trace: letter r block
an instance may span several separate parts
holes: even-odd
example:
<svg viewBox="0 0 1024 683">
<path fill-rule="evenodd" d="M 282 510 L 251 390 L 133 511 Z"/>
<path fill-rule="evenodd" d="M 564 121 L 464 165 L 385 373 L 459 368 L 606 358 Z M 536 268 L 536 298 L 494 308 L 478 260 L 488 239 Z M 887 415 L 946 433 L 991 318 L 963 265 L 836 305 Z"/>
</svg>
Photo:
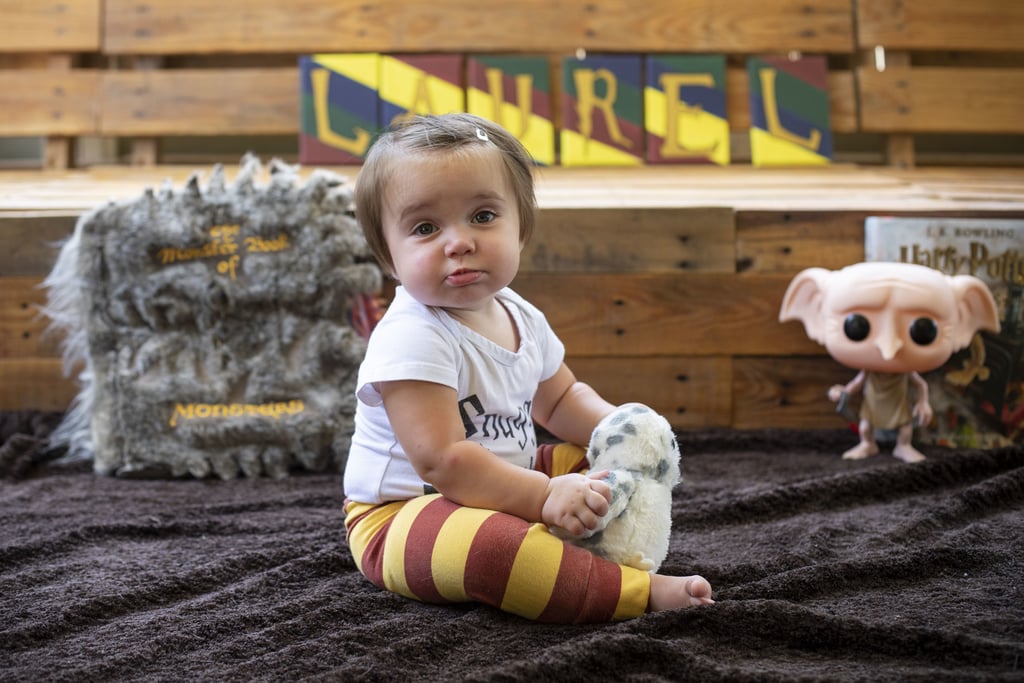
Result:
<svg viewBox="0 0 1024 683">
<path fill-rule="evenodd" d="M 563 65 L 562 127 L 560 137 L 561 164 L 567 166 L 633 166 L 642 164 L 644 153 L 642 57 L 638 55 L 588 55 L 584 59 L 564 58 Z"/>
</svg>

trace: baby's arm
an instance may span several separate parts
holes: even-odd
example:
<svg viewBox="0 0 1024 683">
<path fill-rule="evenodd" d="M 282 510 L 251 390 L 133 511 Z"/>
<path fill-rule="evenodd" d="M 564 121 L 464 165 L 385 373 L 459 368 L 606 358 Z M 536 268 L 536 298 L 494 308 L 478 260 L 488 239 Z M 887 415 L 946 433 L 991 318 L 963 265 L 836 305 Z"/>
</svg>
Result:
<svg viewBox="0 0 1024 683">
<path fill-rule="evenodd" d="M 550 378 L 541 383 L 535 395 L 532 410 L 533 419 L 561 440 L 583 446 L 588 444 L 593 430 L 602 419 L 614 410 L 615 406 L 605 400 L 590 386 L 577 380 L 569 368 L 563 363 L 560 369 Z"/>
<path fill-rule="evenodd" d="M 449 499 L 462 505 L 511 513 L 529 521 L 560 526 L 577 535 L 596 527 L 607 508 L 610 491 L 604 482 L 578 475 L 550 478 L 545 474 L 508 463 L 480 445 L 465 438 L 465 429 L 457 407 L 457 394 L 449 387 L 424 381 L 398 381 L 381 383 L 380 390 L 389 419 L 398 439 L 420 477 Z"/>
</svg>

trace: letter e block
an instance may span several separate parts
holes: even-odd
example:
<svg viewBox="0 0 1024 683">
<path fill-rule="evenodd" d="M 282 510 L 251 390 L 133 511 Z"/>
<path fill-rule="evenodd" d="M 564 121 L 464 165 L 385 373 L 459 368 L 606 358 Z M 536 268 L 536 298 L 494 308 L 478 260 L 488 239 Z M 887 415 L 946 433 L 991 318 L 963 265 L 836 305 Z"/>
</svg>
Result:
<svg viewBox="0 0 1024 683">
<path fill-rule="evenodd" d="M 644 92 L 644 117 L 647 143 L 646 159 L 649 163 L 710 164 L 728 165 L 730 161 L 730 132 L 726 109 L 725 56 L 677 55 L 648 55 L 646 62 L 646 86 Z"/>
</svg>

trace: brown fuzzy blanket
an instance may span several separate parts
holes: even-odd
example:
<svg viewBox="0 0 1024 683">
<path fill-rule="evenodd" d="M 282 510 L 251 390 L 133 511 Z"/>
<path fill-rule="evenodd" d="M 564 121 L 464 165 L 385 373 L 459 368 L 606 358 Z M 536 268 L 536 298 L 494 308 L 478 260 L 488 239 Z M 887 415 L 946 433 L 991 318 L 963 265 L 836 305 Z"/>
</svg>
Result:
<svg viewBox="0 0 1024 683">
<path fill-rule="evenodd" d="M 962 451 L 926 450 L 927 462 L 907 466 L 887 456 L 849 463 L 838 456 L 855 438 L 849 431 L 680 433 L 685 482 L 676 490 L 672 544 L 663 572 L 704 574 L 716 588 L 716 606 L 648 615 L 630 622 L 582 627 L 539 625 L 477 605 L 442 607 L 420 604 L 374 589 L 356 570 L 343 538 L 340 477 L 336 474 L 299 474 L 283 480 L 124 480 L 95 476 L 85 465 L 59 466 L 40 455 L 56 415 L 4 414 L 0 467 L 0 679 L 7 681 L 73 680 L 604 681 L 1024 681 L 1024 450 Z"/>
</svg>

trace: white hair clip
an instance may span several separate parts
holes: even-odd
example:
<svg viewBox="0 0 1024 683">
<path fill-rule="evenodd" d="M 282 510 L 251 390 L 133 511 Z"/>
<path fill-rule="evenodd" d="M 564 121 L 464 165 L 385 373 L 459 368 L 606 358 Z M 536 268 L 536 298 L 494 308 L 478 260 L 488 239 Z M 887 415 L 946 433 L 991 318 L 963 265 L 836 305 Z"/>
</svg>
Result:
<svg viewBox="0 0 1024 683">
<path fill-rule="evenodd" d="M 476 137 L 482 141 L 489 142 L 489 138 L 487 134 L 482 128 L 476 127 L 475 129 Z"/>
</svg>

